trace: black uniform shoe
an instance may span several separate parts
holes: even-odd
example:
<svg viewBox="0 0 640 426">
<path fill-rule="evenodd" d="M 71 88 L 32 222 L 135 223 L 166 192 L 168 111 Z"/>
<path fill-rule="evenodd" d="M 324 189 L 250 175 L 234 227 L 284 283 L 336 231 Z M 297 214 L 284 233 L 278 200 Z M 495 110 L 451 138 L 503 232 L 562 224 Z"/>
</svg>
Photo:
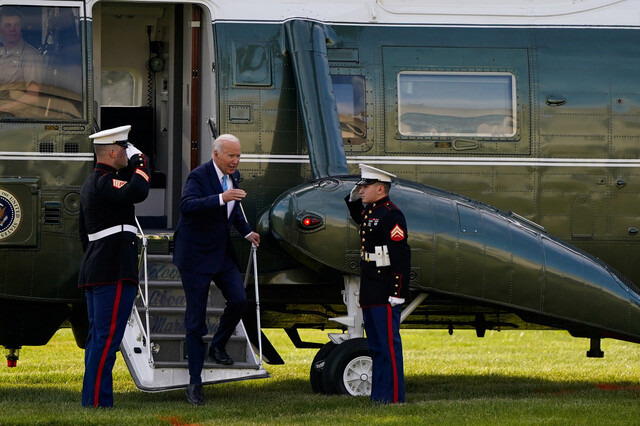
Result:
<svg viewBox="0 0 640 426">
<path fill-rule="evenodd" d="M 235 362 L 227 353 L 224 348 L 216 347 L 211 347 L 209 350 L 209 355 L 216 363 L 224 365 L 231 365 Z"/>
<path fill-rule="evenodd" d="M 205 403 L 204 397 L 203 388 L 202 384 L 189 384 L 186 391 L 187 400 L 192 404 L 197 406 L 202 405 Z"/>
</svg>

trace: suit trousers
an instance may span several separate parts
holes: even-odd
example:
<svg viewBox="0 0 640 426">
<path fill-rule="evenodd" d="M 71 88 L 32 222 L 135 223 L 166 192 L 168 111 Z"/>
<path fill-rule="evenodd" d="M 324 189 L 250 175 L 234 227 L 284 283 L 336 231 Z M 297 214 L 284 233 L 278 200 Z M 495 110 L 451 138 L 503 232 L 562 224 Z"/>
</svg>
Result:
<svg viewBox="0 0 640 426">
<path fill-rule="evenodd" d="M 188 271 L 180 271 L 182 281 L 185 293 L 187 306 L 185 313 L 186 342 L 190 379 L 190 384 L 201 384 L 201 373 L 206 355 L 206 344 L 202 339 L 210 332 L 207 323 L 207 304 L 211 280 L 220 289 L 227 302 L 223 314 L 219 320 L 217 329 L 212 339 L 211 346 L 224 348 L 244 314 L 247 304 L 247 299 L 241 274 L 232 258 L 225 256 L 221 269 L 218 273 L 211 275 Z"/>
<path fill-rule="evenodd" d="M 109 284 L 84 287 L 87 303 L 89 326 L 89 331 L 85 349 L 85 371 L 82 392 L 82 406 L 113 407 L 113 384 L 112 371 L 116 358 L 116 352 L 119 348 L 133 307 L 138 288 L 135 284 L 128 282 L 115 284 Z"/>
<path fill-rule="evenodd" d="M 388 403 L 405 403 L 405 388 L 403 368 L 403 359 L 401 338 L 399 333 L 401 306 L 392 307 L 388 304 L 363 308 L 363 317 L 369 350 L 372 360 L 372 383 L 371 400 L 375 402 Z"/>
</svg>

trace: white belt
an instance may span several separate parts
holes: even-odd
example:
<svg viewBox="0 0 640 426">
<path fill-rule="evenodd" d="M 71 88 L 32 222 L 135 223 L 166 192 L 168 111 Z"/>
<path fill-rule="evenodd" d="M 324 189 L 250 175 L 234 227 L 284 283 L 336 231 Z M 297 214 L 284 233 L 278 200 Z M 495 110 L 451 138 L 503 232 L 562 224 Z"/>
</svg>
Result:
<svg viewBox="0 0 640 426">
<path fill-rule="evenodd" d="M 138 229 L 132 225 L 124 224 L 122 225 L 118 225 L 110 227 L 92 234 L 88 234 L 89 241 L 95 241 L 114 234 L 121 232 L 130 232 L 136 234 Z"/>
<path fill-rule="evenodd" d="M 375 262 L 378 267 L 390 266 L 390 258 L 388 252 L 388 247 L 385 245 L 381 246 L 375 246 L 375 253 L 370 253 L 362 251 L 361 254 L 361 258 L 367 262 Z"/>
</svg>

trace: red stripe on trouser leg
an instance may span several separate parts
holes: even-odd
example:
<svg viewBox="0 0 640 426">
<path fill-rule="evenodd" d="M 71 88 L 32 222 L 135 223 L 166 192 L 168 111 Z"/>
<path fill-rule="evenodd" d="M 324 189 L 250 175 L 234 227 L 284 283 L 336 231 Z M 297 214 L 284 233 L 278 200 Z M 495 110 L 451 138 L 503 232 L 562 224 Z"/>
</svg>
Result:
<svg viewBox="0 0 640 426">
<path fill-rule="evenodd" d="M 393 402 L 396 403 L 398 402 L 398 394 L 399 390 L 398 377 L 396 357 L 394 345 L 393 326 L 392 307 L 389 305 L 387 305 L 387 330 L 389 343 L 390 357 L 392 363 L 393 375 Z"/>
<path fill-rule="evenodd" d="M 116 330 L 117 318 L 121 294 L 122 287 L 122 283 L 117 283 L 117 289 L 112 314 L 111 325 L 109 333 L 102 355 L 98 369 L 96 379 L 94 398 L 94 405 L 96 408 L 99 404 L 99 395 L 102 372 L 103 370 L 111 343 Z"/>
</svg>

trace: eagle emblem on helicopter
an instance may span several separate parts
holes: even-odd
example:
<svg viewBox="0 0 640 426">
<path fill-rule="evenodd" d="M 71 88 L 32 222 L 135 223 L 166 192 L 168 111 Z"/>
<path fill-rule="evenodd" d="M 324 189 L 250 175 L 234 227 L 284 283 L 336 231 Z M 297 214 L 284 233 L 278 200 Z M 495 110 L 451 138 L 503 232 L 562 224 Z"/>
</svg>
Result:
<svg viewBox="0 0 640 426">
<path fill-rule="evenodd" d="M 7 191 L 0 189 L 0 240 L 6 239 L 17 230 L 21 220 L 21 209 L 17 198 Z"/>
</svg>

